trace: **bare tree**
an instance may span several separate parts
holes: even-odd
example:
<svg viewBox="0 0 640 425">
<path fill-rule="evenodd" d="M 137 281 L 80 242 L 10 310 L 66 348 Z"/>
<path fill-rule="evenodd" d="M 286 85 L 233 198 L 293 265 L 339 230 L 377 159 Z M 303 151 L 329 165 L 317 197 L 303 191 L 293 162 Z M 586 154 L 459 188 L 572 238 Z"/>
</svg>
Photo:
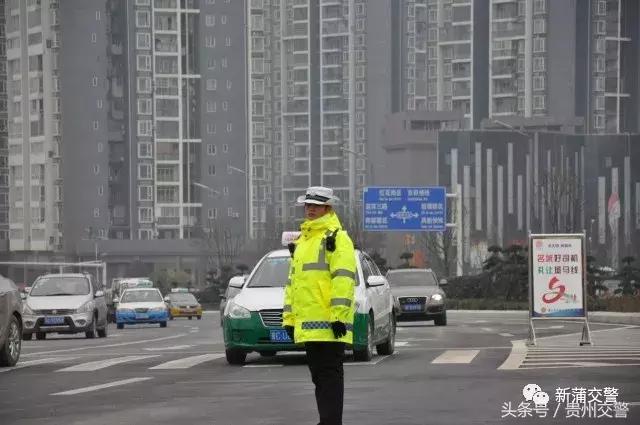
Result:
<svg viewBox="0 0 640 425">
<path fill-rule="evenodd" d="M 212 264 L 216 263 L 217 267 L 221 268 L 225 266 L 230 267 L 233 265 L 243 245 L 243 239 L 242 235 L 232 232 L 230 226 L 226 226 L 222 220 L 209 219 L 207 227 L 203 228 L 203 236 L 202 240 L 208 256 L 209 263 Z"/>
<path fill-rule="evenodd" d="M 563 172 L 554 167 L 551 171 L 543 175 L 541 181 L 541 198 L 546 221 L 546 231 L 550 233 L 567 233 L 580 231 L 580 216 L 584 203 L 581 194 L 581 185 L 576 175 L 568 172 Z"/>
<path fill-rule="evenodd" d="M 361 206 L 356 206 L 354 210 L 348 206 L 344 206 L 338 213 L 342 222 L 343 227 L 348 233 L 355 247 L 366 251 L 371 254 L 381 247 L 383 235 L 379 232 L 369 232 L 364 230 Z"/>
<path fill-rule="evenodd" d="M 456 256 L 455 235 L 453 229 L 448 229 L 441 233 L 427 232 L 421 234 L 420 238 L 420 242 L 427 254 L 427 258 L 431 265 L 440 275 L 450 277 L 455 267 Z"/>
</svg>

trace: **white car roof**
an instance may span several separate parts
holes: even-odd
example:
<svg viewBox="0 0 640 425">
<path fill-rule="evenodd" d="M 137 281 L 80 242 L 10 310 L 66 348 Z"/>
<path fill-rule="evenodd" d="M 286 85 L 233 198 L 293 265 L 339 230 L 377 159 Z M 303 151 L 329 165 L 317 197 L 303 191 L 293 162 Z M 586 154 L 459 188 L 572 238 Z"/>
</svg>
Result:
<svg viewBox="0 0 640 425">
<path fill-rule="evenodd" d="M 268 253 L 265 257 L 268 258 L 286 257 L 290 257 L 290 253 L 288 249 L 278 249 L 280 250 L 275 250 Z M 357 249 L 354 251 L 359 252 Z"/>
<path fill-rule="evenodd" d="M 158 288 L 148 287 L 144 288 L 128 288 L 123 292 L 136 291 L 147 291 L 152 290 L 157 291 L 159 292 Z"/>
</svg>

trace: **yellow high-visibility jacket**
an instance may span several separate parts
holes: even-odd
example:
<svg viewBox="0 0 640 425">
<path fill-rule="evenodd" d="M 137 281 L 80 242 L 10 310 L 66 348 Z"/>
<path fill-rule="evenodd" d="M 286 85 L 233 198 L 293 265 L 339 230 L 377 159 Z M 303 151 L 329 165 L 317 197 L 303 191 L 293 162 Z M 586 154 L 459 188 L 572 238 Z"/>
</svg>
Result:
<svg viewBox="0 0 640 425">
<path fill-rule="evenodd" d="M 289 272 L 289 280 L 285 288 L 283 318 L 283 326 L 295 326 L 295 343 L 303 343 L 309 341 L 338 341 L 351 344 L 353 340 L 354 291 L 356 267 L 354 246 L 346 231 L 342 230 L 340 222 L 336 214 L 333 211 L 315 220 L 306 220 L 301 226 L 301 236 L 295 241 L 296 246 Z M 347 333 L 344 337 L 336 339 L 331 328 L 331 322 L 338 321 L 346 323 Z M 336 250 L 332 253 L 326 249 L 326 237 L 336 230 Z"/>
</svg>

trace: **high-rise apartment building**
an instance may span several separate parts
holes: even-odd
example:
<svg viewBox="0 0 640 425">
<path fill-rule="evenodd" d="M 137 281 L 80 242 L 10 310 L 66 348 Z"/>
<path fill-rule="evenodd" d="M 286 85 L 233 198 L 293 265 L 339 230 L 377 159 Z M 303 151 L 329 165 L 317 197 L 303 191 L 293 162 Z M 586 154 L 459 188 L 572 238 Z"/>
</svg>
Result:
<svg viewBox="0 0 640 425">
<path fill-rule="evenodd" d="M 51 251 L 60 245 L 62 236 L 60 225 L 62 219 L 61 208 L 55 202 L 61 198 L 62 190 L 60 151 L 62 131 L 60 114 L 59 79 L 60 64 L 59 59 L 60 37 L 57 0 L 12 0 L 5 3 L 7 59 L 8 119 L 10 210 L 10 250 L 15 251 Z"/>
<path fill-rule="evenodd" d="M 393 111 L 450 111 L 463 112 L 465 119 L 465 128 L 476 127 L 487 114 L 486 99 L 487 88 L 488 0 L 403 0 L 391 3 L 393 20 L 391 24 L 393 75 Z"/>
<path fill-rule="evenodd" d="M 9 188 L 8 184 L 9 180 L 8 155 L 7 121 L 7 77 L 5 23 L 5 1 L 1 0 L 0 3 L 0 253 L 8 251 L 9 231 Z"/>
<path fill-rule="evenodd" d="M 366 180 L 367 112 L 367 38 L 366 34 L 367 2 L 359 0 L 287 0 L 283 1 L 253 0 L 248 3 L 249 28 L 248 53 L 249 60 L 250 184 L 251 236 L 259 237 L 267 232 L 267 223 L 289 221 L 302 215 L 295 207 L 295 198 L 309 185 L 325 185 L 333 188 L 346 206 L 354 207 Z"/>
</svg>

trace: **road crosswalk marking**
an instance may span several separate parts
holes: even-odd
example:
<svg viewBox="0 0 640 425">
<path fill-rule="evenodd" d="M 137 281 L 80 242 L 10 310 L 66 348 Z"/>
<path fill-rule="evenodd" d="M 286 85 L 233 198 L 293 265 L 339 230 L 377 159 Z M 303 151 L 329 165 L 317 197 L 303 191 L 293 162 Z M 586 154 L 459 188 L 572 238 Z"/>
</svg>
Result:
<svg viewBox="0 0 640 425">
<path fill-rule="evenodd" d="M 215 353 L 211 354 L 207 354 L 188 357 L 166 362 L 150 368 L 148 369 L 155 370 L 185 369 L 186 369 L 202 363 L 215 360 L 221 358 L 225 356 L 225 354 L 219 353 Z"/>
<path fill-rule="evenodd" d="M 446 351 L 433 360 L 431 363 L 436 364 L 468 364 L 476 357 L 480 350 L 446 350 Z"/>
<path fill-rule="evenodd" d="M 108 388 L 125 385 L 127 384 L 145 381 L 152 379 L 152 377 L 141 377 L 137 378 L 132 378 L 123 380 L 115 381 L 108 383 L 86 387 L 55 393 L 50 394 L 52 395 L 75 395 L 83 393 L 96 391 Z"/>
<path fill-rule="evenodd" d="M 108 359 L 83 363 L 58 370 L 57 372 L 81 372 L 94 371 L 106 368 L 112 366 L 125 363 L 157 357 L 160 357 L 157 355 L 143 355 L 139 356 L 127 356 Z"/>
</svg>

